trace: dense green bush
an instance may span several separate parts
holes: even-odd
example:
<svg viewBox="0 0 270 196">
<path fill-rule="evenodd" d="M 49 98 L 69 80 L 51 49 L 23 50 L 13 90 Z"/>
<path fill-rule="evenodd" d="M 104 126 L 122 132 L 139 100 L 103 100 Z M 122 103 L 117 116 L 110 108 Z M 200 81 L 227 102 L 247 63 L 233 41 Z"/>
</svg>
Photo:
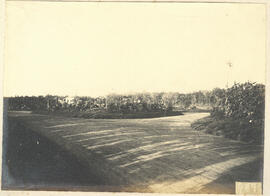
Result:
<svg viewBox="0 0 270 196">
<path fill-rule="evenodd" d="M 265 97 L 265 85 L 247 82 L 241 84 L 235 83 L 232 87 L 225 90 L 221 89 L 213 91 L 212 95 L 215 103 L 211 112 L 211 117 L 205 118 L 193 123 L 192 127 L 198 130 L 204 130 L 208 133 L 216 135 L 222 135 L 228 138 L 248 142 L 259 143 L 263 143 L 264 131 L 264 119 Z"/>
<path fill-rule="evenodd" d="M 265 91 L 265 86 L 261 84 L 251 83 L 252 82 L 247 82 L 242 84 L 236 83 L 231 87 L 219 93 L 218 100 L 212 111 L 212 116 L 219 118 L 224 118 L 245 119 L 253 123 L 255 120 L 264 119 Z"/>
<path fill-rule="evenodd" d="M 247 82 L 248 83 L 240 84 L 236 84 L 232 87 L 228 89 L 226 94 L 225 111 L 225 116 L 227 117 L 240 118 L 245 118 L 252 121 L 264 118 L 264 106 L 265 89 L 264 85 Z"/>
</svg>

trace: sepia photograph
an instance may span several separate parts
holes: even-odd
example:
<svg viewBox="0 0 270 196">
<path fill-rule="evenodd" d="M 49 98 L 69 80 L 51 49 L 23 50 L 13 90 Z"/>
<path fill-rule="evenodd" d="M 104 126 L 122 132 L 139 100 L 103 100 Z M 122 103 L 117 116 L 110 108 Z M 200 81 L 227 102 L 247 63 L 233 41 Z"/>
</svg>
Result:
<svg viewBox="0 0 270 196">
<path fill-rule="evenodd" d="M 265 3 L 221 3 L 162 1 L 158 2 L 136 1 L 111 2 L 101 1 L 23 1 L 7 0 L 5 4 L 5 21 L 3 83 L 3 116 L 1 182 L 1 189 L 11 191 L 65 191 L 186 194 L 262 194 L 264 178 L 265 114 L 267 23 L 267 12 Z M 243 192 L 242 187 L 248 184 L 250 192 Z"/>
</svg>

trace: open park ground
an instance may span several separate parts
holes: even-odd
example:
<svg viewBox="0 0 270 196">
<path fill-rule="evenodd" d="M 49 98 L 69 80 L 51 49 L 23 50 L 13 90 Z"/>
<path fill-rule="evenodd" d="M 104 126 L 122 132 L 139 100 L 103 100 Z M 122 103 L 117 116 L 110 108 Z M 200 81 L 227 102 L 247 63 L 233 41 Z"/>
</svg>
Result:
<svg viewBox="0 0 270 196">
<path fill-rule="evenodd" d="M 208 116 L 210 113 L 189 113 L 179 116 L 145 119 L 90 119 L 70 118 L 19 112 L 9 112 L 4 135 L 7 139 L 4 145 L 6 158 L 2 166 L 7 168 L 4 177 L 3 188 L 26 189 L 55 189 L 60 190 L 64 189 L 88 191 L 114 191 L 137 192 L 182 193 L 234 193 L 235 181 L 262 181 L 263 146 L 239 142 L 193 130 L 189 125 L 196 120 Z M 15 174 L 20 172 L 20 177 Z M 27 183 L 32 185 L 27 187 Z"/>
</svg>

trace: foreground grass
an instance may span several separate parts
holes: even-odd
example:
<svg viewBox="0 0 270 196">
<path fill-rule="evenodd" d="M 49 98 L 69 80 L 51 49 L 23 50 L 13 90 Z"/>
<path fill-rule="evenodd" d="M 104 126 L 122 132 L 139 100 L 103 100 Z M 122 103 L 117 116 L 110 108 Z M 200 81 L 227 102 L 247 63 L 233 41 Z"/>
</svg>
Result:
<svg viewBox="0 0 270 196">
<path fill-rule="evenodd" d="M 96 185 L 102 182 L 101 178 L 97 176 L 81 163 L 81 161 L 59 145 L 41 134 L 33 130 L 24 124 L 24 122 L 12 118 L 5 122 L 9 125 L 4 130 L 3 138 L 5 139 L 3 146 L 3 161 L 2 166 L 3 170 L 2 177 L 2 189 L 7 190 L 13 189 L 14 190 L 61 190 L 70 190 L 74 188 L 83 186 Z"/>
<path fill-rule="evenodd" d="M 9 114 L 8 126 L 19 125 L 13 128 L 15 134 L 3 140 L 12 145 L 9 152 L 4 151 L 5 157 L 13 158 L 7 166 L 15 168 L 14 173 L 18 175 L 12 175 L 17 178 L 21 176 L 29 177 L 33 176 L 48 179 L 64 179 L 60 185 L 57 181 L 47 180 L 45 185 L 39 180 L 31 178 L 24 186 L 17 188 L 18 183 L 13 184 L 12 188 L 47 190 L 72 190 L 132 192 L 184 193 L 217 193 L 230 194 L 234 193 L 234 182 L 239 180 L 248 181 L 262 181 L 260 162 L 262 164 L 263 151 L 262 147 L 234 141 L 195 131 L 190 126 L 191 122 L 209 115 L 209 113 L 186 113 L 185 115 L 165 118 L 109 120 L 105 119 L 94 119 L 88 120 L 80 118 L 69 118 L 61 116 L 42 115 L 14 112 Z M 57 147 L 51 144 L 56 144 L 80 162 L 72 164 L 64 155 L 59 161 Z M 22 173 L 18 173 L 20 162 L 29 170 L 22 168 Z M 254 161 L 256 167 L 244 166 L 250 164 Z M 29 130 L 33 133 L 29 135 L 25 132 Z M 51 143 L 46 142 L 44 138 L 48 139 Z M 68 169 L 63 171 L 65 164 Z M 78 183 L 77 179 L 84 183 Z M 40 186 L 34 187 L 35 183 Z M 80 187 L 86 183 L 87 186 Z M 39 135 L 33 137 L 35 133 Z M 86 167 L 86 171 L 81 168 Z"/>
<path fill-rule="evenodd" d="M 257 144 L 262 144 L 264 139 L 264 134 L 263 136 L 264 130 L 264 124 L 263 120 L 252 121 L 248 121 L 244 119 L 238 119 L 226 118 L 222 119 L 216 118 L 212 116 L 210 116 L 198 120 L 192 123 L 191 127 L 199 131 L 203 131 L 209 134 L 217 135 L 218 136 L 223 136 L 230 139 L 247 142 Z"/>
</svg>

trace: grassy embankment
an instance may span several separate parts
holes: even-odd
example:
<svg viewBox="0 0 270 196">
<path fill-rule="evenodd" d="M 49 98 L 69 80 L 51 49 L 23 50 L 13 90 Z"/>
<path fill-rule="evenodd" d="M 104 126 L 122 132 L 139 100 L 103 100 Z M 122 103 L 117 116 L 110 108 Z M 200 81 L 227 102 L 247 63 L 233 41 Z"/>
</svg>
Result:
<svg viewBox="0 0 270 196">
<path fill-rule="evenodd" d="M 3 136 L 4 140 L 3 147 L 3 161 L 2 166 L 3 170 L 2 177 L 2 189 L 7 190 L 72 190 L 76 190 L 77 187 L 101 184 L 101 179 L 92 172 L 78 159 L 60 145 L 54 142 L 36 131 L 32 130 L 30 126 L 26 125 L 23 121 L 13 117 L 7 117 L 5 123 Z"/>
<path fill-rule="evenodd" d="M 105 111 L 94 111 L 88 112 L 82 111 L 84 112 L 78 111 L 56 111 L 52 112 L 44 111 L 33 111 L 33 113 L 43 114 L 54 115 L 59 115 L 69 117 L 73 117 L 95 119 L 127 119 L 146 118 L 156 118 L 161 117 L 172 116 L 183 115 L 183 112 L 179 111 L 170 111 L 150 112 L 140 112 L 128 113 L 114 112 L 110 112 L 103 110 Z"/>
<path fill-rule="evenodd" d="M 257 143 L 263 143 L 264 124 L 263 122 L 258 120 L 253 122 L 242 119 L 225 118 L 221 119 L 217 118 L 216 117 L 211 115 L 211 116 L 200 119 L 191 124 L 192 128 L 193 128 L 199 131 L 203 131 L 206 133 L 215 135 L 220 136 L 222 136 L 235 140 L 259 144 Z"/>
<path fill-rule="evenodd" d="M 201 113 L 209 112 L 211 112 L 210 111 L 209 107 L 193 107 L 185 110 L 169 111 L 151 111 L 131 112 L 110 112 L 106 110 L 86 111 L 69 110 L 49 111 L 33 111 L 33 113 L 52 115 L 60 116 L 73 117 L 79 118 L 94 119 L 129 119 L 150 118 L 155 118 L 173 116 L 184 115 L 185 112 L 194 113 L 192 112 L 196 113 L 203 112 Z"/>
</svg>

